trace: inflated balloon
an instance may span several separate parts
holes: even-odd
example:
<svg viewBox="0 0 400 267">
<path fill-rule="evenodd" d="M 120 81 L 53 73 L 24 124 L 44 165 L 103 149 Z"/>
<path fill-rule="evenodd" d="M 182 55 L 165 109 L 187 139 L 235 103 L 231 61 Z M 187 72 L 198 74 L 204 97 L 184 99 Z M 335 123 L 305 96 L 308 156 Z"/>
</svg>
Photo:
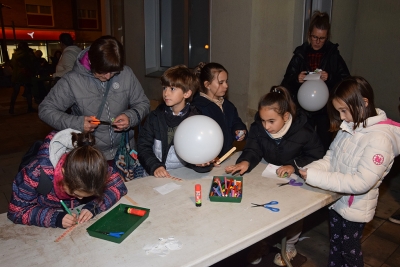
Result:
<svg viewBox="0 0 400 267">
<path fill-rule="evenodd" d="M 328 88 L 325 83 L 325 82 L 320 79 L 316 80 L 309 80 L 304 82 L 299 89 L 297 97 L 299 103 L 301 107 L 308 111 L 315 111 L 319 110 L 325 106 L 328 100 L 329 96 L 329 92 Z"/>
<path fill-rule="evenodd" d="M 221 151 L 223 144 L 223 134 L 221 129 L 217 122 L 207 116 L 201 115 L 196 115 L 188 118 L 181 122 L 176 131 L 174 137 L 174 145 L 177 155 L 186 162 L 194 164 L 201 164 L 206 163 L 216 158 Z"/>
</svg>

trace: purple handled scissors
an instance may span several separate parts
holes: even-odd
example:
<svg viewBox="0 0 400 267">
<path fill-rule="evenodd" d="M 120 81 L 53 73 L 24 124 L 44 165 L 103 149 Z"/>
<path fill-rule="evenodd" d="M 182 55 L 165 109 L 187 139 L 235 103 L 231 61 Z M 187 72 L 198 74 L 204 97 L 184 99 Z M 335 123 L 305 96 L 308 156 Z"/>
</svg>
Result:
<svg viewBox="0 0 400 267">
<path fill-rule="evenodd" d="M 296 182 L 296 180 L 294 179 L 290 179 L 289 182 L 285 183 L 276 184 L 280 186 L 279 187 L 286 185 L 297 186 L 301 186 L 304 184 L 301 182 Z"/>
</svg>

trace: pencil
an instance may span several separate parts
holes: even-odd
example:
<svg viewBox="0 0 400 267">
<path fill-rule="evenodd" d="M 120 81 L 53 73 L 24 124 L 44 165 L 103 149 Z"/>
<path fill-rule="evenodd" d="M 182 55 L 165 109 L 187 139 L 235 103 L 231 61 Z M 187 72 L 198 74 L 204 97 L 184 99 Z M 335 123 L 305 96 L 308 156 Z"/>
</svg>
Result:
<svg viewBox="0 0 400 267">
<path fill-rule="evenodd" d="M 64 200 L 60 200 L 60 202 L 64 208 L 68 213 L 70 215 L 72 215 L 72 212 L 70 210 L 63 201 Z"/>
</svg>

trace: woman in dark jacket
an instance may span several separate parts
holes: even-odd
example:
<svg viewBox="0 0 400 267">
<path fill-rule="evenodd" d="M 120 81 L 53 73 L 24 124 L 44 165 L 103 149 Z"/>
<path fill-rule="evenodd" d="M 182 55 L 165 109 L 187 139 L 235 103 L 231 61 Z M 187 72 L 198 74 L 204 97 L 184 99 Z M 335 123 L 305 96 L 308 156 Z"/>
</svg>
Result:
<svg viewBox="0 0 400 267">
<path fill-rule="evenodd" d="M 338 49 L 338 44 L 334 44 L 329 41 L 330 37 L 330 31 L 329 14 L 317 11 L 313 15 L 308 32 L 308 41 L 295 49 L 294 54 L 288 66 L 283 80 L 280 84 L 289 90 L 293 99 L 298 105 L 297 96 L 300 86 L 304 83 L 304 79 L 308 72 L 312 72 L 317 69 L 321 69 L 321 78 L 326 84 L 329 90 L 332 91 L 336 84 L 345 78 L 350 75 L 349 71 L 345 62 L 341 56 Z M 306 111 L 309 123 L 315 128 L 324 146 L 327 151 L 332 140 L 332 135 L 329 131 L 329 120 L 325 105 L 322 109 L 314 112 Z"/>
</svg>

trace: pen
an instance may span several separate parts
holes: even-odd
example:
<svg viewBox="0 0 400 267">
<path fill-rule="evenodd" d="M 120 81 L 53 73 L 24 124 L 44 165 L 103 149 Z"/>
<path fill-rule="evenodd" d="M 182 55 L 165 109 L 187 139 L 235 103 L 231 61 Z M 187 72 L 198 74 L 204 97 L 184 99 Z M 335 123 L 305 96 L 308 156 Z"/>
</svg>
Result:
<svg viewBox="0 0 400 267">
<path fill-rule="evenodd" d="M 64 208 L 68 213 L 69 215 L 73 215 L 72 214 L 70 210 L 63 201 L 64 200 L 60 200 L 60 202 Z"/>
</svg>

